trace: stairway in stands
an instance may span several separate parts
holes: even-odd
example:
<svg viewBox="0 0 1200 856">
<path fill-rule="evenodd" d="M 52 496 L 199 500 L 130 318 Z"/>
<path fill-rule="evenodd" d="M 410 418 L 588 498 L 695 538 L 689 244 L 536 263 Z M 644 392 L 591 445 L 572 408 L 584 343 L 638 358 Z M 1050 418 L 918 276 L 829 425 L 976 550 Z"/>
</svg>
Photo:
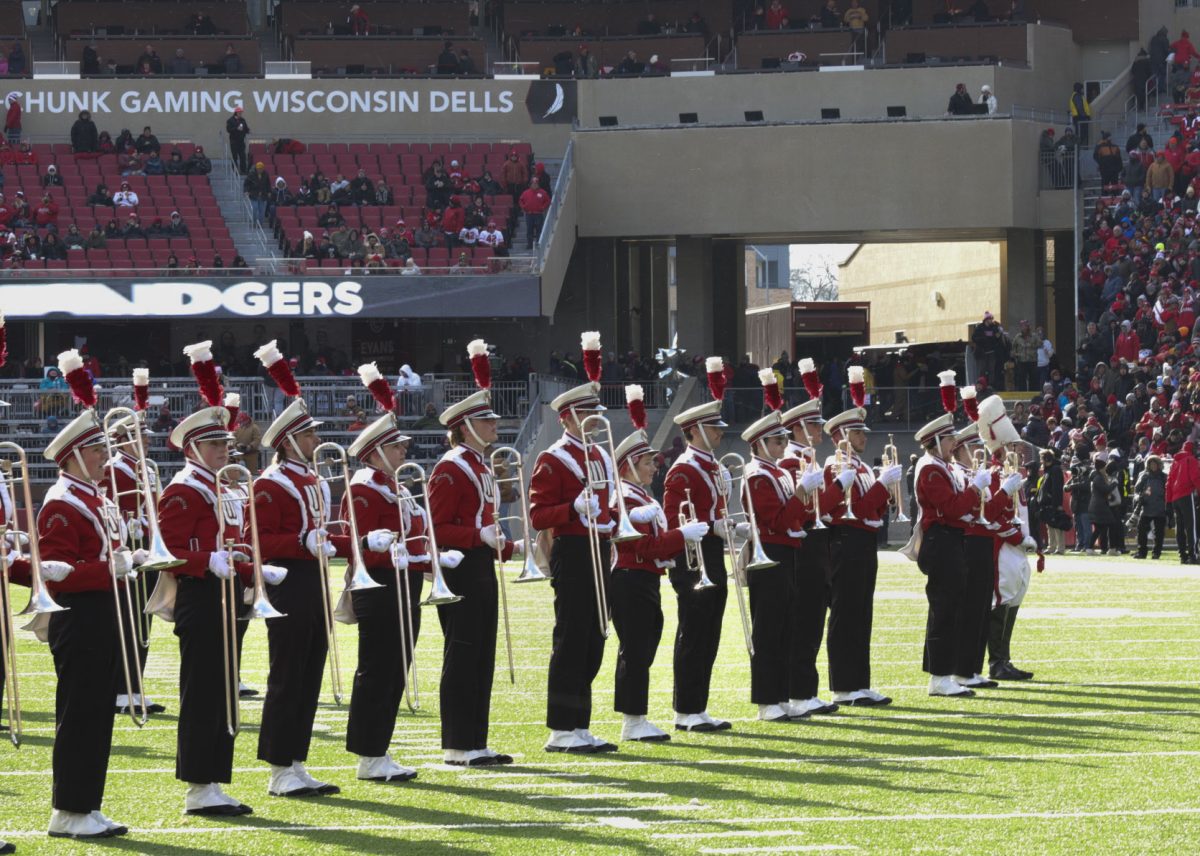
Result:
<svg viewBox="0 0 1200 856">
<path fill-rule="evenodd" d="M 251 267 L 257 267 L 256 262 L 269 264 L 269 260 L 280 256 L 270 239 L 268 233 L 252 222 L 250 209 L 242 189 L 242 178 L 233 167 L 229 158 L 213 159 L 213 169 L 210 180 L 218 205 L 239 253 Z"/>
</svg>

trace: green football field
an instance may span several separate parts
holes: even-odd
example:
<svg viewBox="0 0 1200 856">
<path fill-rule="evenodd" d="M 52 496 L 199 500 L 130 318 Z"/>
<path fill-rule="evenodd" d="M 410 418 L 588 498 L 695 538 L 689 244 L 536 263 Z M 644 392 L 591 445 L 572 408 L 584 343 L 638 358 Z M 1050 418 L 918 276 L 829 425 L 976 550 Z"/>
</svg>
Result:
<svg viewBox="0 0 1200 856">
<path fill-rule="evenodd" d="M 170 708 L 141 730 L 118 718 L 104 811 L 132 828 L 128 836 L 95 845 L 47 839 L 54 681 L 49 651 L 23 633 L 19 648 L 27 736 L 20 750 L 0 744 L 0 837 L 17 842 L 20 853 L 69 854 L 107 850 L 157 854 L 436 853 L 763 853 L 855 850 L 868 853 L 1195 853 L 1200 839 L 1200 569 L 1126 559 L 1049 557 L 1047 573 L 1036 575 L 1014 637 L 1014 662 L 1037 673 L 1035 682 L 988 691 L 971 700 L 930 699 L 919 667 L 925 610 L 921 576 L 912 564 L 891 553 L 881 556 L 873 650 L 876 687 L 896 698 L 888 709 L 858 709 L 794 724 L 758 723 L 749 700 L 749 668 L 732 593 L 710 711 L 735 722 L 732 732 L 676 736 L 666 745 L 623 744 L 617 754 L 565 758 L 544 753 L 545 674 L 551 634 L 550 586 L 509 586 L 517 664 L 517 685 L 510 685 L 501 649 L 493 697 L 491 746 L 516 757 L 511 767 L 466 770 L 441 764 L 437 692 L 442 638 L 432 610 L 417 650 L 422 711 L 399 716 L 391 754 L 421 769 L 417 781 L 394 785 L 356 782 L 353 757 L 343 750 L 346 713 L 324 694 L 308 768 L 343 788 L 338 796 L 291 800 L 266 795 L 267 767 L 254 758 L 261 701 L 245 702 L 231 793 L 255 807 L 253 816 L 228 822 L 183 815 L 181 785 L 173 779 L 177 645 L 168 625 L 156 623 L 149 667 L 148 692 Z M 674 595 L 664 582 L 667 627 L 653 674 L 651 719 L 669 726 Z M 615 636 L 596 684 L 595 733 L 616 740 L 620 719 L 611 709 Z M 242 677 L 262 690 L 266 682 L 266 631 L 256 624 L 248 635 Z M 345 683 L 350 686 L 356 642 L 354 627 L 339 627 Z"/>
</svg>

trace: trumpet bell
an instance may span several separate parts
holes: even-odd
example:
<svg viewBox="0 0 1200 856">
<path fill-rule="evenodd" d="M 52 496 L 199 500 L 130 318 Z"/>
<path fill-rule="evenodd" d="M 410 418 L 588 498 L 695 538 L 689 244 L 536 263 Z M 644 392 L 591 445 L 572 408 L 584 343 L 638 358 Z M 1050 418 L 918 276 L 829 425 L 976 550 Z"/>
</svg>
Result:
<svg viewBox="0 0 1200 856">
<path fill-rule="evenodd" d="M 440 574 L 435 574 L 431 590 L 429 595 L 425 600 L 421 602 L 421 606 L 434 606 L 451 604 L 463 600 L 462 596 L 457 595 L 450 591 L 443 578 Z"/>
<path fill-rule="evenodd" d="M 383 587 L 382 584 L 374 580 L 370 575 L 365 565 L 360 562 L 356 562 L 353 568 L 353 574 L 346 588 L 347 591 L 357 591 Z"/>
<path fill-rule="evenodd" d="M 514 582 L 515 583 L 545 582 L 549 579 L 538 567 L 531 553 L 526 553 L 521 572 Z"/>
<path fill-rule="evenodd" d="M 69 607 L 64 607 L 54 601 L 49 592 L 43 587 L 38 587 L 31 592 L 30 599 L 26 607 L 16 615 L 45 614 L 70 610 Z"/>
<path fill-rule="evenodd" d="M 616 532 L 610 539 L 613 543 L 620 543 L 634 540 L 643 537 L 643 534 L 637 530 L 629 519 L 627 515 L 622 515 L 619 520 Z"/>
</svg>

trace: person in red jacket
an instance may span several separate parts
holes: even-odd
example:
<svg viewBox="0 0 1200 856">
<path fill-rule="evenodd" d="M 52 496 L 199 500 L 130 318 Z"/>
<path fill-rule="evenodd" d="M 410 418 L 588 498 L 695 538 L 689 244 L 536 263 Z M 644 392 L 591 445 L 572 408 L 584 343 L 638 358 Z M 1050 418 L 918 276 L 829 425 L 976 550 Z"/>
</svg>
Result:
<svg viewBox="0 0 1200 856">
<path fill-rule="evenodd" d="M 9 145 L 16 146 L 20 143 L 22 129 L 22 109 L 19 96 L 15 93 L 11 93 L 6 97 L 7 109 L 4 129 Z"/>
<path fill-rule="evenodd" d="M 458 237 L 465 224 L 465 212 L 459 199 L 456 197 L 451 199 L 450 204 L 445 210 L 442 216 L 441 227 L 444 233 L 447 248 L 453 250 L 458 244 Z"/>
<path fill-rule="evenodd" d="M 1180 451 L 1173 458 L 1166 485 L 1166 500 L 1174 507 L 1178 548 L 1181 564 L 1197 564 L 1197 523 L 1196 494 L 1200 489 L 1200 462 L 1196 460 L 1193 440 L 1184 443 Z"/>
<path fill-rule="evenodd" d="M 357 3 L 351 6 L 347 22 L 354 36 L 355 35 L 368 35 L 370 30 L 369 18 L 366 12 Z"/>
<path fill-rule="evenodd" d="M 539 181 L 536 177 L 530 180 L 529 188 L 520 194 L 519 205 L 526 218 L 527 228 L 527 249 L 532 249 L 534 243 L 538 240 L 544 220 L 545 212 L 550 207 L 550 198 L 546 191 L 540 187 Z"/>
<path fill-rule="evenodd" d="M 57 225 L 59 212 L 59 208 L 58 204 L 54 202 L 49 194 L 44 194 L 39 204 L 34 210 L 34 222 L 37 227 L 45 227 L 52 224 Z"/>
<path fill-rule="evenodd" d="M 1114 356 L 1120 358 L 1133 365 L 1137 364 L 1141 347 L 1140 340 L 1130 321 L 1126 318 L 1121 325 L 1121 332 L 1118 336 L 1115 345 Z"/>
<path fill-rule="evenodd" d="M 1184 30 L 1179 38 L 1169 46 L 1174 54 L 1174 65 L 1189 70 L 1192 60 L 1198 56 L 1197 51 L 1190 39 L 1188 31 Z"/>
</svg>

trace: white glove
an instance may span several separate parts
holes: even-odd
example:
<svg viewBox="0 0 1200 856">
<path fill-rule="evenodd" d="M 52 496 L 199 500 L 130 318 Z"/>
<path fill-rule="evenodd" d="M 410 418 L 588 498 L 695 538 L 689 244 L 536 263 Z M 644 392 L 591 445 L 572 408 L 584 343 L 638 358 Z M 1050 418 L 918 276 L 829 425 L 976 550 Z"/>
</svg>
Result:
<svg viewBox="0 0 1200 856">
<path fill-rule="evenodd" d="M 856 470 L 852 468 L 847 468 L 838 474 L 837 479 L 841 486 L 843 491 L 848 491 L 855 480 L 857 476 Z"/>
<path fill-rule="evenodd" d="M 464 558 L 464 554 L 460 551 L 452 549 L 439 552 L 439 563 L 443 569 L 453 569 L 459 566 Z"/>
<path fill-rule="evenodd" d="M 129 518 L 127 526 L 129 536 L 132 541 L 141 541 L 143 534 L 143 526 L 139 518 Z"/>
<path fill-rule="evenodd" d="M 336 549 L 332 543 L 328 540 L 328 534 L 321 529 L 313 529 L 307 535 L 305 541 L 305 547 L 314 557 L 318 557 L 321 549 L 327 557 L 332 557 L 336 555 Z M 324 539 L 323 542 L 319 542 L 320 537 Z"/>
<path fill-rule="evenodd" d="M 9 548 L 19 550 L 27 546 L 29 542 L 28 536 L 23 532 L 8 531 L 5 536 L 5 540 L 7 541 Z"/>
<path fill-rule="evenodd" d="M 735 530 L 737 537 L 744 539 L 750 537 L 751 529 L 749 523 L 745 522 L 737 523 Z"/>
<path fill-rule="evenodd" d="M 1036 549 L 1037 543 L 1033 538 L 1029 536 L 1025 536 L 1022 543 L 1022 547 L 1026 549 Z"/>
<path fill-rule="evenodd" d="M 526 551 L 525 539 L 516 539 L 512 540 L 513 554 L 524 554 Z"/>
<path fill-rule="evenodd" d="M 222 580 L 226 580 L 230 579 L 233 573 L 231 558 L 229 551 L 221 550 L 210 554 L 208 565 L 208 569 L 217 577 Z"/>
<path fill-rule="evenodd" d="M 890 487 L 898 483 L 901 479 L 903 475 L 903 470 L 900 464 L 894 464 L 885 468 L 880 472 L 879 481 L 886 487 Z"/>
<path fill-rule="evenodd" d="M 729 519 L 722 519 L 714 528 L 715 533 L 724 540 L 728 540 L 733 534 L 743 539 L 749 537 L 750 531 L 749 523 L 741 522 L 734 525 Z"/>
<path fill-rule="evenodd" d="M 814 470 L 812 471 L 806 471 L 800 478 L 800 486 L 803 491 L 810 494 L 816 489 L 822 485 L 824 481 L 824 474 L 823 470 Z"/>
<path fill-rule="evenodd" d="M 372 530 L 367 534 L 365 540 L 368 551 L 380 553 L 386 552 L 395 539 L 395 533 L 390 530 L 384 529 Z"/>
<path fill-rule="evenodd" d="M 288 570 L 282 567 L 268 564 L 262 566 L 262 575 L 265 582 L 269 585 L 275 586 L 281 583 L 287 575 Z"/>
<path fill-rule="evenodd" d="M 493 550 L 498 552 L 503 551 L 506 543 L 506 539 L 502 531 L 494 526 L 483 527 L 480 531 L 480 537 L 484 544 Z"/>
<path fill-rule="evenodd" d="M 134 566 L 139 566 L 147 562 L 149 558 L 149 552 L 144 549 L 138 549 L 133 551 L 132 552 L 132 559 Z"/>
<path fill-rule="evenodd" d="M 684 524 L 679 528 L 686 542 L 691 543 L 698 543 L 708 534 L 710 527 L 708 523 L 700 521 L 696 521 Z"/>
<path fill-rule="evenodd" d="M 65 562 L 50 560 L 45 560 L 40 563 L 41 572 L 43 579 L 50 582 L 61 582 L 74 570 L 73 566 Z"/>
<path fill-rule="evenodd" d="M 991 473 L 987 470 L 980 470 L 975 472 L 972 478 L 972 484 L 978 491 L 982 492 L 990 486 L 991 482 Z"/>
<path fill-rule="evenodd" d="M 657 518 L 658 514 L 657 508 L 651 505 L 644 505 L 629 510 L 629 517 L 631 522 L 635 524 L 646 524 L 652 522 Z"/>
<path fill-rule="evenodd" d="M 1017 473 L 1011 473 L 1002 480 L 1001 488 L 1011 496 L 1015 495 L 1020 489 L 1023 483 L 1022 477 Z"/>
<path fill-rule="evenodd" d="M 581 492 L 576 498 L 573 503 L 574 509 L 579 517 L 585 522 L 592 520 L 598 517 L 600 513 L 599 500 L 595 494 L 588 495 Z"/>
<path fill-rule="evenodd" d="M 403 542 L 397 541 L 390 546 L 390 554 L 393 565 L 398 571 L 406 571 L 409 566 L 409 555 L 406 546 Z"/>
<path fill-rule="evenodd" d="M 115 575 L 118 579 L 133 575 L 135 578 L 133 554 L 127 550 L 115 550 L 112 555 L 112 565 Z"/>
</svg>

